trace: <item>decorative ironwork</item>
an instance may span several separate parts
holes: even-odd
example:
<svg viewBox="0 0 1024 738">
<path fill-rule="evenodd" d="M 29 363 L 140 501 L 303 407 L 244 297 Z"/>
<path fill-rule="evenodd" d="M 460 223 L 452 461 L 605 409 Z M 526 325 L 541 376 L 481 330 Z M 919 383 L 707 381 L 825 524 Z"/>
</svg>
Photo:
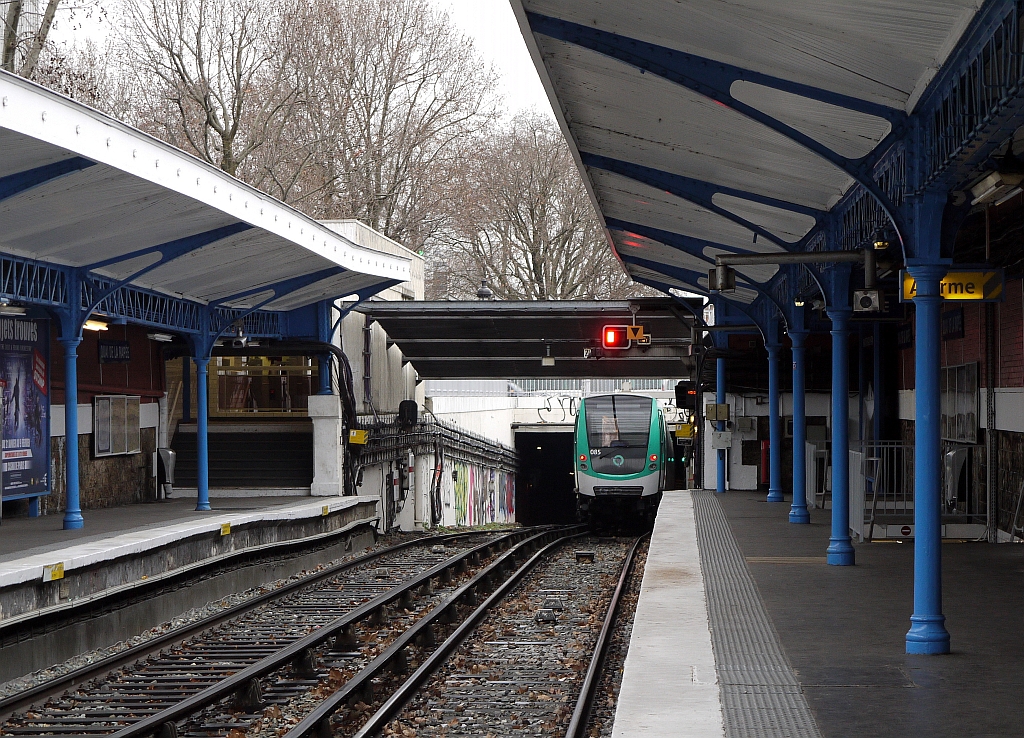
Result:
<svg viewBox="0 0 1024 738">
<path fill-rule="evenodd" d="M 66 273 L 59 267 L 44 263 L 9 255 L 0 255 L 0 294 L 8 299 L 55 307 L 68 304 Z"/>
</svg>

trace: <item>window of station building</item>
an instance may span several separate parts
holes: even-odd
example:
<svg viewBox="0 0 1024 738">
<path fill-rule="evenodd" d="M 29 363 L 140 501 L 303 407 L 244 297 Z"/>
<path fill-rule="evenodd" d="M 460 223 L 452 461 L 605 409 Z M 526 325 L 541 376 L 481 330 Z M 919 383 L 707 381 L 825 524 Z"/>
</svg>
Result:
<svg viewBox="0 0 1024 738">
<path fill-rule="evenodd" d="M 98 457 L 141 453 L 140 403 L 142 398 L 135 396 L 112 395 L 96 395 L 93 402 L 93 421 L 94 455 Z"/>
<path fill-rule="evenodd" d="M 941 405 L 941 430 L 943 439 L 956 442 L 973 444 L 977 443 L 979 421 L 978 416 L 979 397 L 978 380 L 978 363 L 971 363 L 956 366 L 944 367 L 940 375 Z"/>
<path fill-rule="evenodd" d="M 319 389 L 317 361 L 310 357 L 292 356 L 288 357 L 216 357 L 211 361 L 209 373 L 210 407 L 211 416 L 232 417 L 257 414 L 262 417 L 292 417 L 308 415 L 308 396 Z"/>
</svg>

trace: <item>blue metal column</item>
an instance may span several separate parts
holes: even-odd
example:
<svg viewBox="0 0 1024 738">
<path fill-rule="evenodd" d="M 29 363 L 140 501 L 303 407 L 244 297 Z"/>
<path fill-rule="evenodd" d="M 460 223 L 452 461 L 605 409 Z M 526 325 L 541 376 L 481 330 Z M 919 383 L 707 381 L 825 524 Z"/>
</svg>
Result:
<svg viewBox="0 0 1024 738">
<path fill-rule="evenodd" d="M 726 401 L 725 384 L 725 359 L 720 357 L 716 361 L 716 403 L 723 405 Z M 718 449 L 717 454 L 717 472 L 716 491 L 719 493 L 725 493 L 726 467 L 726 449 Z M 718 431 L 724 431 L 726 425 L 724 421 L 718 421 L 716 427 Z"/>
<path fill-rule="evenodd" d="M 810 520 L 806 497 L 806 465 L 805 368 L 805 350 L 804 343 L 808 332 L 801 330 L 791 330 L 789 334 L 792 342 L 793 368 L 793 411 L 793 496 L 789 519 L 792 524 L 808 524 Z"/>
<path fill-rule="evenodd" d="M 767 502 L 784 502 L 781 477 L 781 452 L 782 438 L 779 402 L 779 355 L 782 347 L 776 343 L 771 343 L 766 347 L 768 352 L 769 382 L 769 490 Z"/>
<path fill-rule="evenodd" d="M 197 511 L 207 511 L 211 510 L 209 499 L 208 423 L 208 383 L 207 379 L 209 358 L 193 357 L 197 370 L 197 406 L 196 410 L 197 426 Z"/>
<path fill-rule="evenodd" d="M 829 546 L 827 550 L 827 561 L 829 565 L 847 566 L 855 564 L 855 555 L 849 532 L 849 365 L 848 347 L 850 308 L 834 308 L 826 311 L 832 323 L 832 446 L 832 528 Z"/>
<path fill-rule="evenodd" d="M 877 449 L 877 445 L 881 438 L 881 351 L 880 347 L 881 337 L 881 328 L 880 323 L 876 321 L 873 325 L 873 392 L 874 396 L 872 437 Z"/>
<path fill-rule="evenodd" d="M 941 458 L 940 413 L 940 316 L 942 300 L 939 289 L 940 282 L 948 267 L 932 264 L 910 266 L 911 275 L 916 279 L 915 316 L 915 470 L 914 505 L 915 527 L 914 550 L 914 612 L 911 618 L 912 625 L 906 637 L 906 653 L 911 654 L 943 654 L 950 652 L 950 636 L 944 625 L 941 589 L 941 510 L 940 468 Z"/>
<path fill-rule="evenodd" d="M 182 392 L 183 402 L 182 421 L 190 421 L 192 418 L 191 405 L 191 370 L 190 359 L 187 355 L 182 358 L 182 370 L 183 374 L 182 383 Z"/>
<path fill-rule="evenodd" d="M 68 530 L 84 528 L 84 521 L 80 506 L 80 482 L 78 416 L 77 349 L 83 338 L 76 335 L 72 337 L 59 339 L 65 349 L 65 427 L 66 449 L 65 453 L 66 469 L 66 510 L 63 522 L 63 529 Z"/>
<path fill-rule="evenodd" d="M 330 300 L 317 302 L 318 339 L 323 342 L 328 343 L 332 341 L 333 327 L 332 319 L 333 311 Z M 319 384 L 318 395 L 332 395 L 331 357 L 328 353 L 317 356 Z"/>
</svg>

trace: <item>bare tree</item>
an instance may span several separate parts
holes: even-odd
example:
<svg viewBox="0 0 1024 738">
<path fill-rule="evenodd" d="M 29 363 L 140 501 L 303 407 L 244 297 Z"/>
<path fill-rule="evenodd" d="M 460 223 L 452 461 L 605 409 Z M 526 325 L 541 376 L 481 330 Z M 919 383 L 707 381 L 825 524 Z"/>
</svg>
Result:
<svg viewBox="0 0 1024 738">
<path fill-rule="evenodd" d="M 541 300 L 620 297 L 644 291 L 632 282 L 611 251 L 568 148 L 552 121 L 533 112 L 517 116 L 503 129 L 480 138 L 473 156 L 466 164 L 458 195 L 461 213 L 454 227 L 439 235 L 431 247 L 432 290 L 436 297 L 471 296 L 484 278 L 499 298 Z"/>
<path fill-rule="evenodd" d="M 296 72 L 306 103 L 297 119 L 307 131 L 310 160 L 301 194 L 293 191 L 292 198 L 318 218 L 354 217 L 416 250 L 450 217 L 453 203 L 448 195 L 449 183 L 462 163 L 466 141 L 491 125 L 496 118 L 495 73 L 483 64 L 472 43 L 426 0 L 314 0 L 304 12 L 311 31 L 296 46 Z"/>
<path fill-rule="evenodd" d="M 127 0 L 120 29 L 120 52 L 124 58 L 123 73 L 133 76 L 137 94 L 136 124 L 237 176 L 252 154 L 276 135 L 297 101 L 295 87 L 288 77 L 291 70 L 291 46 L 287 38 L 287 8 L 270 0 Z"/>
<path fill-rule="evenodd" d="M 50 42 L 50 33 L 56 23 L 58 11 L 63 10 L 70 21 L 77 15 L 91 16 L 96 10 L 103 12 L 94 0 L 80 0 L 72 5 L 61 7 L 61 0 L 40 0 L 1 0 L 0 5 L 0 15 L 3 19 L 2 49 L 0 49 L 0 68 L 40 82 L 46 82 L 45 73 L 52 73 L 55 67 L 61 64 L 64 54 L 56 50 Z M 45 72 L 40 80 L 39 75 L 41 69 Z"/>
</svg>

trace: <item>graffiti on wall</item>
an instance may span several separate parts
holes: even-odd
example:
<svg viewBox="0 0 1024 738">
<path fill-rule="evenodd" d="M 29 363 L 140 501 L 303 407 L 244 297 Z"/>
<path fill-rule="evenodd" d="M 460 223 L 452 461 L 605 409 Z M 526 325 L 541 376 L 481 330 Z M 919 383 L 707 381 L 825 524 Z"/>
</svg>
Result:
<svg viewBox="0 0 1024 738">
<path fill-rule="evenodd" d="M 475 526 L 490 523 L 515 522 L 515 488 L 514 475 L 506 472 L 460 461 L 453 461 L 450 465 L 451 490 L 454 512 L 454 524 L 460 526 Z"/>
</svg>

